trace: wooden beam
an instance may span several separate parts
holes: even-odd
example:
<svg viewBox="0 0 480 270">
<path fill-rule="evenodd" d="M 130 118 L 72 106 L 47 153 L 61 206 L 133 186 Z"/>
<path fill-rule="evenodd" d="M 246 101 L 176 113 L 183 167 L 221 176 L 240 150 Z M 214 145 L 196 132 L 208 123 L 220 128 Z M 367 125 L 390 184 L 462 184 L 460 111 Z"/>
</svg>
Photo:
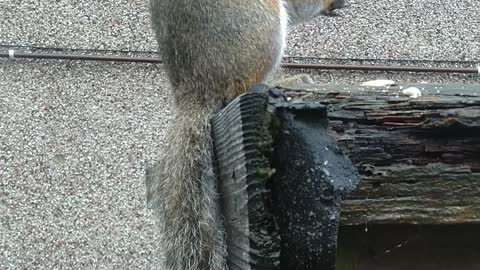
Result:
<svg viewBox="0 0 480 270">
<path fill-rule="evenodd" d="M 294 102 L 315 101 L 329 106 L 330 134 L 336 138 L 338 144 L 352 160 L 362 177 L 358 191 L 347 198 L 344 204 L 341 217 L 342 223 L 347 225 L 371 223 L 394 224 L 453 224 L 480 223 L 480 85 L 443 85 L 419 84 L 414 86 L 421 90 L 422 96 L 418 98 L 407 97 L 401 92 L 409 85 L 402 85 L 386 88 L 369 88 L 358 86 L 320 85 L 303 85 L 288 89 L 283 89 Z"/>
</svg>

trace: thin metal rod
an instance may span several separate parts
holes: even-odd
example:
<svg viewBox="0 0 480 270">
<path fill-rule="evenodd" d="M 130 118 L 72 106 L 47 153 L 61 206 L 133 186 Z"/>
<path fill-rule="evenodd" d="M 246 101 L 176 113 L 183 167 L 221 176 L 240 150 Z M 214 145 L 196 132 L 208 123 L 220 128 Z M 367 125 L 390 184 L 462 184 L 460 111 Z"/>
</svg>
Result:
<svg viewBox="0 0 480 270">
<path fill-rule="evenodd" d="M 336 70 L 346 70 L 369 71 L 383 71 L 406 72 L 422 72 L 445 73 L 480 74 L 480 68 L 460 68 L 450 67 L 446 68 L 430 67 L 398 66 L 357 65 L 320 64 L 284 63 L 281 65 L 285 68 L 294 69 Z M 42 59 L 80 60 L 87 61 L 105 61 L 126 62 L 149 63 L 162 63 L 162 60 L 158 58 L 148 57 L 109 56 L 99 55 L 62 54 L 32 53 L 18 53 L 14 52 L 13 58 Z M 8 58 L 12 58 L 11 54 L 7 53 L 0 53 L 0 57 Z"/>
<path fill-rule="evenodd" d="M 408 72 L 423 72 L 446 73 L 474 73 L 478 74 L 480 69 L 476 68 L 457 68 L 451 67 L 447 68 L 429 67 L 400 66 L 388 66 L 366 65 L 347 65 L 325 64 L 309 64 L 287 63 L 283 63 L 282 66 L 287 68 L 298 69 L 313 69 L 336 70 L 346 70 L 369 71 L 385 71 Z"/>
<path fill-rule="evenodd" d="M 133 57 L 115 56 L 93 55 L 66 54 L 57 54 L 35 53 L 18 53 L 14 52 L 14 59 L 18 58 L 41 59 L 51 59 L 72 60 L 95 61 L 104 61 L 127 62 L 154 63 L 162 63 L 161 59 L 157 58 L 149 57 Z M 10 57 L 8 53 L 0 53 L 0 57 Z"/>
</svg>

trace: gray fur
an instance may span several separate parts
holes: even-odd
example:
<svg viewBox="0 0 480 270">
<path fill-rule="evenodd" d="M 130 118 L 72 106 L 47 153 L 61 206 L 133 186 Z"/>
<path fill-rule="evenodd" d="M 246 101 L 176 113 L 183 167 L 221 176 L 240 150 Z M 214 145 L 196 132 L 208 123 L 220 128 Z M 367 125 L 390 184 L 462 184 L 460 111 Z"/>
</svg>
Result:
<svg viewBox="0 0 480 270">
<path fill-rule="evenodd" d="M 168 132 L 168 143 L 160 154 L 158 164 L 153 170 L 149 187 L 150 207 L 154 209 L 165 255 L 165 265 L 167 270 L 220 270 L 227 269 L 225 239 L 219 207 L 212 157 L 213 153 L 212 141 L 210 135 L 210 117 L 225 103 L 248 90 L 251 86 L 264 80 L 266 75 L 274 68 L 282 49 L 278 16 L 269 9 L 269 0 L 151 0 L 152 23 L 169 78 L 172 85 L 176 111 L 176 117 Z"/>
</svg>

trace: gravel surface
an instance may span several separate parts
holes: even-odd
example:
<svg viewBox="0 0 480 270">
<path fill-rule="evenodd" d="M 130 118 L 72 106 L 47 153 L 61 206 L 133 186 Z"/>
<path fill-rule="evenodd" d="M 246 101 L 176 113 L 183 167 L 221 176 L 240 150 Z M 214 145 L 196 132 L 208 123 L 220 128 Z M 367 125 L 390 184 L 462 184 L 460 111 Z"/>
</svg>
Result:
<svg viewBox="0 0 480 270">
<path fill-rule="evenodd" d="M 2 44 L 91 49 L 148 50 L 156 50 L 157 46 L 151 34 L 147 9 L 146 0 L 120 0 L 112 1 L 84 0 L 80 1 L 62 0 L 0 0 L 0 29 L 8 29 L 8 31 L 1 31 L 0 40 Z"/>
<path fill-rule="evenodd" d="M 148 269 L 160 261 L 156 249 L 153 221 L 145 206 L 145 169 L 148 163 L 153 162 L 163 140 L 163 131 L 171 113 L 163 72 L 153 65 L 64 62 L 32 62 L 28 61 L 10 62 L 0 61 L 0 74 L 8 79 L 0 80 L 0 252 L 0 269 Z"/>
<path fill-rule="evenodd" d="M 339 11 L 340 17 L 329 18 L 323 17 L 291 31 L 287 56 L 311 56 L 341 58 L 434 59 L 441 60 L 480 60 L 480 6 L 477 0 L 447 1 L 429 0 L 379 0 L 375 1 L 349 0 L 351 7 Z M 0 28 L 9 30 L 0 32 L 0 44 L 97 49 L 138 50 L 150 51 L 158 49 L 150 30 L 147 0 L 126 0 L 108 1 L 86 0 L 80 1 L 58 0 L 0 0 Z"/>
<path fill-rule="evenodd" d="M 291 56 L 314 56 L 338 58 L 408 59 L 422 59 L 476 61 L 480 61 L 480 5 L 477 0 L 446 1 L 430 0 L 380 0 L 376 1 L 350 0 L 351 6 L 340 11 L 341 17 L 327 18 L 319 18 L 310 23 L 291 31 L 289 45 L 290 49 L 287 54 Z"/>
<path fill-rule="evenodd" d="M 151 215 L 145 206 L 144 171 L 154 161 L 162 143 L 164 129 L 172 114 L 165 75 L 161 65 L 64 61 L 0 60 L 0 254 L 0 269 L 152 269 L 160 263 Z M 416 59 L 462 61 L 480 61 L 480 7 L 477 0 L 447 1 L 426 0 L 370 1 L 354 0 L 350 7 L 339 12 L 343 17 L 317 19 L 313 23 L 291 29 L 286 56 L 303 56 L 329 58 L 368 58 L 367 64 L 390 64 L 385 59 Z M 99 50 L 155 51 L 157 47 L 151 33 L 145 0 L 92 1 L 44 0 L 0 0 L 0 53 L 14 46 L 17 51 L 118 54 Z M 477 75 L 332 71 L 308 71 L 318 83 L 356 83 L 372 79 L 392 79 L 401 82 L 459 82 L 480 83 Z M 412 61 L 399 64 L 431 66 L 474 66 L 475 63 L 445 63 Z M 359 63 L 352 60 L 317 60 L 312 61 L 327 63 Z M 286 77 L 303 70 L 289 71 L 278 72 L 277 77 Z M 31 49 L 32 46 L 60 48 L 56 50 Z M 89 49 L 80 52 L 72 49 Z"/>
</svg>

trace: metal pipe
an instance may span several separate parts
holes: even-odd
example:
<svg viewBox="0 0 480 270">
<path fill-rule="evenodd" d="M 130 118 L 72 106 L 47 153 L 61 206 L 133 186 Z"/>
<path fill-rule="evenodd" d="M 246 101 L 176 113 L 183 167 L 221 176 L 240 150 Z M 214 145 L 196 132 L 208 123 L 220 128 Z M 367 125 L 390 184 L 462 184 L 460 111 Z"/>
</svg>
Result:
<svg viewBox="0 0 480 270">
<path fill-rule="evenodd" d="M 474 68 L 460 68 L 450 67 L 446 68 L 432 67 L 397 66 L 386 66 L 364 65 L 349 65 L 327 64 L 312 64 L 290 63 L 282 63 L 283 68 L 296 69 L 334 70 L 346 70 L 369 71 L 383 71 L 406 72 L 421 72 L 444 73 L 480 74 L 480 67 Z M 148 57 L 109 56 L 99 55 L 62 54 L 30 53 L 14 53 L 12 49 L 7 53 L 0 53 L 0 57 L 8 58 L 45 59 L 77 60 L 90 61 L 105 61 L 126 62 L 149 63 L 162 63 L 162 60 L 158 58 Z"/>
</svg>

